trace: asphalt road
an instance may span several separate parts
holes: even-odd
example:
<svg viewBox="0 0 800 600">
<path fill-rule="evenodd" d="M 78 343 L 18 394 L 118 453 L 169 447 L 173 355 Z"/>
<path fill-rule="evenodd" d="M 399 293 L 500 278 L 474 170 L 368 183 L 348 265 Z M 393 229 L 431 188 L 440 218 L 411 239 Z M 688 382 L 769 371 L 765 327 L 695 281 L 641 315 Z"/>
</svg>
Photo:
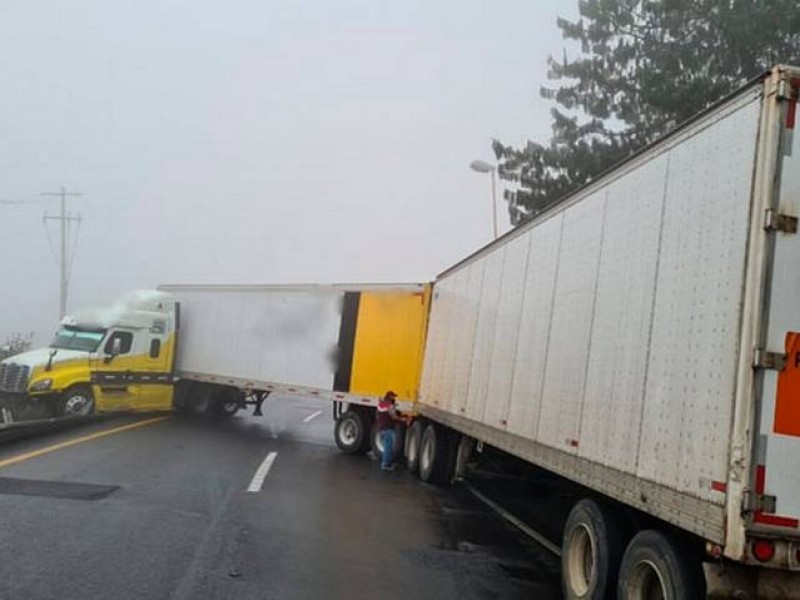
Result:
<svg viewBox="0 0 800 600">
<path fill-rule="evenodd" d="M 462 487 L 440 489 L 423 484 L 405 472 L 384 473 L 370 457 L 342 455 L 332 442 L 331 406 L 314 400 L 270 398 L 263 418 L 240 415 L 222 423 L 170 416 L 158 421 L 149 416 L 117 418 L 0 446 L 0 598 L 287 598 L 542 599 L 559 597 L 559 560 L 508 524 Z M 259 491 L 247 491 L 257 471 L 269 455 L 271 463 Z"/>
</svg>

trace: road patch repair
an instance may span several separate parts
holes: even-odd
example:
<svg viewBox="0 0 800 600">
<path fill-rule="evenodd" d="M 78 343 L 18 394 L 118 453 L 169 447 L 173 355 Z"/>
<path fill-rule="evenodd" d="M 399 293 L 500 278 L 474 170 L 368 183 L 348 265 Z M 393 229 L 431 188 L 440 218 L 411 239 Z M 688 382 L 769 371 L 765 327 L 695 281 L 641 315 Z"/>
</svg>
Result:
<svg viewBox="0 0 800 600">
<path fill-rule="evenodd" d="M 12 495 L 45 497 L 89 501 L 99 500 L 107 497 L 118 490 L 121 486 L 62 481 L 38 480 L 7 477 L 0 477 L 0 495 Z M 160 416 L 104 430 L 47 446 L 28 452 L 0 460 L 0 468 L 9 466 L 76 445 L 112 435 L 164 421 L 168 416 Z"/>
<path fill-rule="evenodd" d="M 91 501 L 104 499 L 121 487 L 113 485 L 104 485 L 73 482 L 36 480 L 0 477 L 0 495 L 13 495 L 32 496 Z"/>
</svg>

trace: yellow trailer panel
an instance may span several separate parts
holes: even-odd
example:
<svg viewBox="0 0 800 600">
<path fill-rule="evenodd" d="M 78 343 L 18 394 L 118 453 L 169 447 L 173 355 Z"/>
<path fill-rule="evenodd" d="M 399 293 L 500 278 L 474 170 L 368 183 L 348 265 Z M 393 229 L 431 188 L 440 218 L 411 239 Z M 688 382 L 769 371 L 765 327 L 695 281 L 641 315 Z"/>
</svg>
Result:
<svg viewBox="0 0 800 600">
<path fill-rule="evenodd" d="M 361 292 L 358 309 L 350 387 L 350 393 L 380 395 L 391 388 L 401 400 L 414 401 L 418 396 L 431 290 L 431 286 L 425 286 L 423 291 Z"/>
</svg>

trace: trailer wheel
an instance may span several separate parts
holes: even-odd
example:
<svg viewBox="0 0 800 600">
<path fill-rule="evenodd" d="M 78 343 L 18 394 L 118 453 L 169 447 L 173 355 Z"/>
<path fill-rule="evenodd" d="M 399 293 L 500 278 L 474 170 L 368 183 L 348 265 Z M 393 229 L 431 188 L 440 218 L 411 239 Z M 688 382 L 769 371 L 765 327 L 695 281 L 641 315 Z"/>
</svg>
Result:
<svg viewBox="0 0 800 600">
<path fill-rule="evenodd" d="M 417 471 L 419 467 L 419 459 L 423 424 L 419 421 L 414 421 L 406 432 L 406 436 L 404 453 L 407 467 L 412 473 Z"/>
<path fill-rule="evenodd" d="M 465 435 L 461 435 L 457 445 L 454 444 L 455 449 L 455 453 L 453 471 L 453 477 L 457 480 L 463 480 L 467 473 L 469 463 L 477 444 L 475 439 Z"/>
<path fill-rule="evenodd" d="M 666 600 L 687 600 L 705 598 L 705 582 L 700 559 L 681 544 L 660 532 L 652 530 L 646 530 L 638 533 L 631 541 L 624 554 L 618 580 L 617 597 L 629 600 L 647 600 L 651 598 L 658 598 Z"/>
<path fill-rule="evenodd" d="M 353 454 L 366 452 L 365 441 L 369 442 L 368 426 L 368 422 L 363 413 L 352 410 L 347 410 L 336 420 L 334 435 L 337 446 L 344 452 L 349 454 Z"/>
<path fill-rule="evenodd" d="M 211 385 L 203 384 L 196 384 L 191 387 L 191 397 L 188 398 L 188 404 L 193 414 L 201 416 L 206 416 L 212 412 L 213 406 L 213 389 Z"/>
<path fill-rule="evenodd" d="M 419 476 L 422 481 L 442 485 L 447 484 L 452 477 L 453 465 L 452 437 L 444 427 L 437 426 L 429 422 L 423 431 L 420 446 L 419 469 Z"/>
<path fill-rule="evenodd" d="M 564 597 L 569 600 L 600 600 L 613 597 L 620 563 L 624 548 L 621 525 L 612 510 L 592 500 L 582 499 L 574 506 L 569 515 L 564 530 L 562 541 L 562 585 Z"/>
<path fill-rule="evenodd" d="M 95 403 L 92 392 L 88 387 L 80 386 L 70 388 L 63 394 L 61 408 L 62 415 L 66 417 L 83 416 L 91 415 L 94 413 Z"/>
</svg>

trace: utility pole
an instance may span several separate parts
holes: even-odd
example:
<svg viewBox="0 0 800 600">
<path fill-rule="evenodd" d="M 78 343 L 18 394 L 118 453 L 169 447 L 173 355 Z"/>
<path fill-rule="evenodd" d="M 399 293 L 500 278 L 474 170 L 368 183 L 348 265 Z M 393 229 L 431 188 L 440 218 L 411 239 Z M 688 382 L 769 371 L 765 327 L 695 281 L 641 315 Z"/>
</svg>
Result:
<svg viewBox="0 0 800 600">
<path fill-rule="evenodd" d="M 45 192 L 40 194 L 43 196 L 52 196 L 60 198 L 60 216 L 56 217 L 47 216 L 46 212 L 43 218 L 46 227 L 46 221 L 53 220 L 60 222 L 60 256 L 59 260 L 60 266 L 60 319 L 64 317 L 66 313 L 70 260 L 68 256 L 67 243 L 67 233 L 68 223 L 72 221 L 81 222 L 81 216 L 74 217 L 66 213 L 66 196 L 74 197 L 81 196 L 81 193 L 68 193 L 64 187 L 61 187 L 59 192 Z"/>
</svg>

